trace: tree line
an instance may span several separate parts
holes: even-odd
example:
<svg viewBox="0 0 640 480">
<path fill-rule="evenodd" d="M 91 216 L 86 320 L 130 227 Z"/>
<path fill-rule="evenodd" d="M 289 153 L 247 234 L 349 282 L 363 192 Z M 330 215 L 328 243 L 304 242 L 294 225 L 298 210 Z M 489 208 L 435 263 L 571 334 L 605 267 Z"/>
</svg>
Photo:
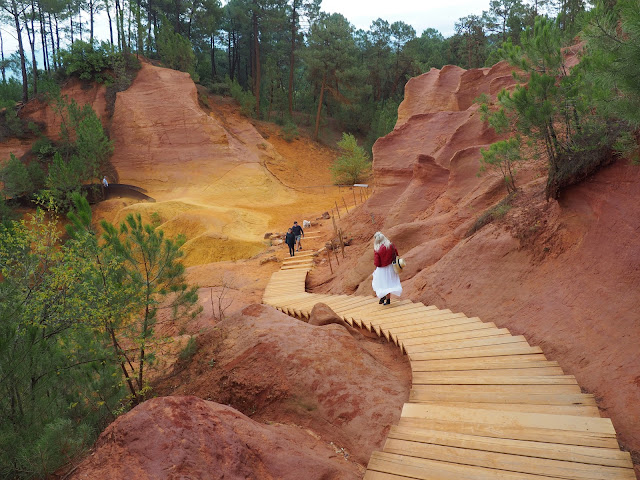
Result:
<svg viewBox="0 0 640 480">
<path fill-rule="evenodd" d="M 383 19 L 374 20 L 368 30 L 355 29 L 348 19 L 338 14 L 329 15 L 321 10 L 321 0 L 230 0 L 224 6 L 216 0 L 0 0 L 1 20 L 7 30 L 13 30 L 19 42 L 17 55 L 6 57 L 0 35 L 0 68 L 4 82 L 8 82 L 5 69 L 13 68 L 21 79 L 21 101 L 39 93 L 39 80 L 64 66 L 64 54 L 80 41 L 99 48 L 163 59 L 168 66 L 190 72 L 194 79 L 218 92 L 229 93 L 229 83 L 237 83 L 244 93 L 241 97 L 246 111 L 257 117 L 287 123 L 304 121 L 312 125 L 317 137 L 320 126 L 330 117 L 338 121 L 342 129 L 367 138 L 368 146 L 394 126 L 397 106 L 402 98 L 404 85 L 408 79 L 432 68 L 450 64 L 471 68 L 494 63 L 500 45 L 508 39 L 518 45 L 521 32 L 533 25 L 536 17 L 550 14 L 562 19 L 562 30 L 573 35 L 578 16 L 586 7 L 585 0 L 491 0 L 485 13 L 461 18 L 455 23 L 455 34 L 447 38 L 432 27 L 419 34 L 403 21 L 390 23 Z M 99 14 L 107 16 L 109 37 L 100 48 L 95 38 L 95 22 Z M 38 64 L 35 50 L 42 51 L 42 65 Z M 23 43 L 23 35 L 28 40 L 29 49 Z"/>
</svg>

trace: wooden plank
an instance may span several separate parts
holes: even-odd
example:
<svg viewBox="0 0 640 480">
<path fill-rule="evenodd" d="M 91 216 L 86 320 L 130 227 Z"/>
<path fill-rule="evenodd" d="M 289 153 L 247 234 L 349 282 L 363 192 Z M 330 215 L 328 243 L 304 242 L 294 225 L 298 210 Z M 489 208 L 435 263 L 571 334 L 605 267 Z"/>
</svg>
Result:
<svg viewBox="0 0 640 480">
<path fill-rule="evenodd" d="M 521 344 L 509 344 L 505 345 L 494 345 L 482 347 L 470 348 L 464 348 L 442 351 L 436 351 L 411 353 L 407 352 L 411 361 L 437 360 L 452 359 L 469 358 L 492 357 L 510 355 L 525 355 L 542 353 L 541 347 L 533 347 Z"/>
<path fill-rule="evenodd" d="M 404 345 L 405 349 L 411 354 L 426 352 L 434 352 L 444 350 L 460 349 L 511 344 L 519 344 L 529 346 L 524 336 L 515 336 L 507 335 L 505 336 L 484 338 L 460 341 L 447 342 L 443 342 L 432 344 L 424 344 Z M 401 337 L 400 336 L 400 341 L 404 344 Z"/>
<path fill-rule="evenodd" d="M 373 452 L 368 465 L 369 470 L 403 476 L 407 478 L 425 480 L 559 480 L 559 477 L 533 475 L 522 473 L 516 473 L 481 467 L 465 465 L 458 463 L 443 462 L 406 456 L 383 452 Z"/>
<path fill-rule="evenodd" d="M 477 391 L 473 392 L 463 391 L 443 391 L 439 388 L 435 388 L 427 386 L 414 385 L 410 392 L 409 401 L 413 403 L 432 402 L 468 402 L 502 404 L 527 404 L 550 405 L 580 405 L 596 407 L 595 397 L 589 394 L 575 393 L 569 394 L 565 393 L 531 392 L 500 392 L 500 395 L 493 392 L 485 392 Z"/>
<path fill-rule="evenodd" d="M 466 408 L 475 408 L 489 410 L 502 410 L 512 412 L 535 413 L 542 413 L 558 415 L 566 415 L 595 417 L 599 417 L 599 411 L 596 406 L 574 405 L 547 405 L 518 403 L 514 404 L 506 403 L 476 403 L 472 400 L 469 402 L 454 402 L 432 401 L 421 401 L 410 398 L 411 403 L 418 403 L 438 405 Z"/>
<path fill-rule="evenodd" d="M 400 476 L 387 473 L 379 472 L 371 470 L 367 470 L 362 480 L 407 480 L 408 477 L 404 476 Z"/>
<path fill-rule="evenodd" d="M 463 372 L 460 374 L 449 372 L 442 373 L 418 372 L 413 375 L 413 385 L 440 385 L 444 384 L 455 385 L 481 385 L 485 384 L 494 385 L 567 385 L 572 385 L 577 383 L 573 375 L 494 375 L 475 374 L 470 375 Z"/>
<path fill-rule="evenodd" d="M 367 307 L 355 307 L 347 310 L 343 313 L 344 315 L 367 314 L 374 312 L 376 310 L 385 308 L 381 305 L 376 302 L 374 302 L 371 306 Z M 400 300 L 391 305 L 388 306 L 390 310 L 402 305 L 412 304 L 411 300 Z"/>
<path fill-rule="evenodd" d="M 468 376 L 479 375 L 487 376 L 491 375 L 504 376 L 523 376 L 554 375 L 564 375 L 564 373 L 559 366 L 546 366 L 540 365 L 528 368 L 517 368 L 509 369 L 509 368 L 477 370 L 454 370 L 431 372 L 415 371 L 412 367 L 412 372 L 414 375 L 418 373 L 429 373 L 435 375 L 443 375 L 447 374 L 456 375 L 464 375 Z"/>
<path fill-rule="evenodd" d="M 587 446 L 602 448 L 618 449 L 617 439 L 610 435 L 588 432 L 581 432 L 533 427 L 512 426 L 507 424 L 493 423 L 485 423 L 474 421 L 456 421 L 445 419 L 430 419 L 405 417 L 398 420 L 398 425 L 419 428 L 468 434 L 496 438 L 545 442 L 552 441 L 557 444 Z"/>
<path fill-rule="evenodd" d="M 516 455 L 522 455 L 535 458 L 553 459 L 586 464 L 601 465 L 624 468 L 633 468 L 630 459 L 630 454 L 617 449 L 588 447 L 572 445 L 563 445 L 555 443 L 537 442 L 519 440 L 496 438 L 408 427 L 392 426 L 387 437 L 414 441 L 426 444 L 442 445 L 468 449 Z"/>
<path fill-rule="evenodd" d="M 494 323 L 474 322 L 467 322 L 452 325 L 433 328 L 431 327 L 422 330 L 423 336 L 433 336 L 475 330 L 479 330 L 497 328 Z M 395 333 L 396 329 L 390 329 Z"/>
<path fill-rule="evenodd" d="M 606 418 L 595 418 L 560 415 L 552 415 L 483 410 L 421 404 L 406 403 L 403 407 L 401 417 L 416 417 L 424 419 L 434 419 L 445 418 L 459 421 L 497 424 L 523 428 L 532 427 L 544 429 L 565 430 L 577 432 L 594 433 L 615 438 L 615 431 L 610 420 Z"/>
<path fill-rule="evenodd" d="M 442 311 L 427 311 L 422 315 L 416 318 L 404 319 L 383 319 L 382 325 L 383 323 L 386 328 L 403 330 L 401 329 L 406 328 L 411 329 L 417 327 L 425 327 L 441 321 L 453 318 L 463 318 L 467 316 L 463 313 L 457 313 Z"/>
<path fill-rule="evenodd" d="M 469 339 L 478 338 L 507 335 L 511 336 L 510 332 L 506 329 L 501 329 L 495 328 L 493 329 L 489 329 L 471 330 L 433 336 L 424 336 L 414 339 L 410 338 L 408 339 L 404 338 L 403 341 L 404 345 L 437 343 L 449 341 L 465 340 Z"/>
<path fill-rule="evenodd" d="M 446 319 L 447 320 L 438 321 L 429 327 L 435 329 L 467 326 L 470 327 L 479 327 L 485 324 L 476 317 L 472 317 L 460 316 L 461 317 Z M 424 337 L 429 337 L 430 330 L 422 328 L 418 326 L 415 326 L 410 329 L 403 332 L 399 332 L 394 329 L 389 329 L 389 333 L 398 344 L 401 338 L 406 339 Z"/>
<path fill-rule="evenodd" d="M 415 323 L 408 323 L 402 327 L 397 327 L 382 325 L 381 326 L 390 330 L 395 335 L 401 335 L 407 338 L 417 337 L 423 335 L 429 336 L 444 328 L 459 327 L 463 325 L 479 327 L 486 324 L 477 317 L 468 317 L 463 314 L 452 314 L 447 318 L 442 318 L 437 321 L 426 324 Z"/>
<path fill-rule="evenodd" d="M 385 452 L 432 460 L 483 467 L 496 468 L 516 473 L 546 476 L 576 480 L 606 480 L 613 479 L 636 480 L 632 469 L 617 467 L 596 465 L 542 458 L 533 458 L 525 456 L 484 451 L 433 444 L 426 444 L 404 439 L 388 438 L 384 448 Z"/>
<path fill-rule="evenodd" d="M 437 392 L 448 393 L 456 392 L 465 393 L 481 393 L 501 395 L 507 393 L 514 393 L 533 394 L 537 393 L 544 394 L 581 394 L 581 388 L 577 385 L 441 385 L 437 387 Z M 436 390 L 432 387 L 416 385 L 414 388 L 420 388 L 425 389 L 430 388 Z"/>
<path fill-rule="evenodd" d="M 512 355 L 500 357 L 485 358 L 479 359 L 480 358 L 445 360 L 417 361 L 411 362 L 412 370 L 417 371 L 437 371 L 460 370 L 478 370 L 502 368 L 528 368 L 540 365 L 541 366 L 558 366 L 557 362 L 547 361 L 543 354 L 534 354 L 530 355 Z"/>
</svg>

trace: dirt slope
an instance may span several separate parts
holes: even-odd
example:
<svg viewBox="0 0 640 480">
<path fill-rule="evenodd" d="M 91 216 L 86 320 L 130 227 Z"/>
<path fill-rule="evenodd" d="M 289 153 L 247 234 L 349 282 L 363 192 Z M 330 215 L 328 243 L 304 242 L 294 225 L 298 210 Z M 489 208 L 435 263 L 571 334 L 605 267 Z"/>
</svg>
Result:
<svg viewBox="0 0 640 480">
<path fill-rule="evenodd" d="M 396 244 L 409 265 L 402 277 L 405 297 L 479 317 L 527 337 L 532 345 L 540 345 L 550 359 L 558 360 L 567 374 L 574 374 L 586 391 L 596 394 L 602 415 L 611 417 L 623 447 L 640 452 L 640 358 L 636 341 L 640 336 L 640 240 L 640 208 L 640 168 L 622 160 L 568 191 L 557 201 L 544 201 L 544 168 L 534 162 L 518 172 L 521 190 L 512 209 L 504 217 L 465 239 L 465 234 L 479 215 L 506 195 L 499 179 L 489 174 L 478 177 L 480 149 L 496 139 L 481 121 L 476 107 L 469 102 L 480 93 L 493 94 L 510 83 L 506 66 L 498 63 L 494 68 L 465 71 L 454 66 L 432 71 L 409 81 L 395 130 L 374 145 L 375 193 L 368 202 L 341 224 L 354 235 L 354 246 L 349 248 L 349 260 L 341 265 L 340 273 L 333 276 L 323 267 L 312 274 L 311 286 L 314 291 L 371 293 L 370 275 L 373 270 L 372 233 L 382 229 Z"/>
</svg>

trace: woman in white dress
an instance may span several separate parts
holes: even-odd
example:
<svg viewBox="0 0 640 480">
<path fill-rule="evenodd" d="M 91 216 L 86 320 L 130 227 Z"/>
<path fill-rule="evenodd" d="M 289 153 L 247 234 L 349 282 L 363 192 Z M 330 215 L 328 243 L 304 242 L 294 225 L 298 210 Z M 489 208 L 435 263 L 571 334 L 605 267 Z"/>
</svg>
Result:
<svg viewBox="0 0 640 480">
<path fill-rule="evenodd" d="M 402 288 L 398 274 L 395 271 L 392 264 L 394 260 L 398 255 L 396 247 L 380 232 L 374 233 L 374 263 L 376 267 L 373 274 L 372 286 L 377 296 L 380 299 L 379 304 L 390 305 L 390 293 L 400 296 L 402 292 Z"/>
</svg>

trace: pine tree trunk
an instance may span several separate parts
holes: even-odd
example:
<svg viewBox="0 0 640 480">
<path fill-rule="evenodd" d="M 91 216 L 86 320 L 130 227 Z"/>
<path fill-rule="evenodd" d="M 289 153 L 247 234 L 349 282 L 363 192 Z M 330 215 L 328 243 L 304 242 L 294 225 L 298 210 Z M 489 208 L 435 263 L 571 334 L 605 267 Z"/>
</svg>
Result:
<svg viewBox="0 0 640 480">
<path fill-rule="evenodd" d="M 94 36 L 94 9 L 95 11 L 94 4 L 94 0 L 89 0 L 88 4 L 89 8 L 90 22 L 90 42 L 88 42 L 92 45 L 93 44 Z"/>
<path fill-rule="evenodd" d="M 110 43 L 113 47 L 114 43 L 113 33 L 112 24 L 112 20 L 108 3 L 106 3 L 105 8 L 108 19 L 109 27 L 110 39 Z"/>
<path fill-rule="evenodd" d="M 31 31 L 29 28 L 29 23 L 25 16 L 25 25 L 27 32 L 29 44 L 31 48 L 32 58 L 33 82 L 33 92 L 34 96 L 37 95 L 38 74 L 38 70 L 36 57 L 35 52 L 35 33 L 33 21 L 33 15 L 31 15 Z M 32 0 L 31 4 L 33 13 L 34 4 Z"/>
<path fill-rule="evenodd" d="M 0 66 L 0 70 L 2 75 L 2 79 L 3 83 L 6 83 L 6 73 L 4 52 L 4 48 L 2 34 L 0 29 L 0 52 L 1 60 L 2 62 Z"/>
<path fill-rule="evenodd" d="M 40 26 L 41 40 L 43 56 L 43 63 L 45 71 L 50 71 L 49 65 L 48 52 L 48 44 L 46 41 L 46 31 L 44 27 L 44 22 L 43 17 L 42 10 L 39 5 L 38 12 Z"/>
<path fill-rule="evenodd" d="M 21 32 L 18 9 L 15 0 L 12 1 L 13 10 L 13 14 L 17 36 L 19 49 L 19 53 L 21 65 L 21 70 L 23 82 L 22 89 L 22 100 L 25 104 L 28 100 L 28 78 L 26 68 L 26 63 L 24 50 Z"/>
<path fill-rule="evenodd" d="M 314 139 L 316 140 L 318 139 L 319 127 L 320 120 L 324 93 L 326 80 L 326 73 L 323 75 L 320 94 L 319 99 L 317 112 L 316 119 L 314 134 Z"/>
<path fill-rule="evenodd" d="M 296 0 L 294 0 L 292 7 L 291 37 L 290 65 L 289 77 L 288 98 L 288 102 L 289 116 L 293 119 L 293 98 L 294 78 L 295 56 L 295 42 L 297 31 L 296 27 L 297 23 L 297 13 L 296 9 L 297 5 Z"/>
<path fill-rule="evenodd" d="M 56 70 L 57 68 L 56 49 L 55 44 L 55 40 L 53 28 L 51 20 L 51 14 L 49 13 L 47 14 L 47 18 L 49 25 L 49 30 L 51 38 L 52 54 L 53 69 Z"/>
<path fill-rule="evenodd" d="M 261 73 L 259 44 L 258 29 L 258 21 L 257 16 L 254 12 L 253 19 L 254 50 L 254 60 L 255 64 L 254 77 L 254 93 L 256 100 L 256 118 L 260 119 L 260 95 Z"/>
<path fill-rule="evenodd" d="M 211 44 L 211 55 L 212 75 L 212 81 L 213 79 L 214 81 L 217 76 L 215 61 L 215 38 L 213 33 L 212 33 L 210 38 Z"/>
</svg>

